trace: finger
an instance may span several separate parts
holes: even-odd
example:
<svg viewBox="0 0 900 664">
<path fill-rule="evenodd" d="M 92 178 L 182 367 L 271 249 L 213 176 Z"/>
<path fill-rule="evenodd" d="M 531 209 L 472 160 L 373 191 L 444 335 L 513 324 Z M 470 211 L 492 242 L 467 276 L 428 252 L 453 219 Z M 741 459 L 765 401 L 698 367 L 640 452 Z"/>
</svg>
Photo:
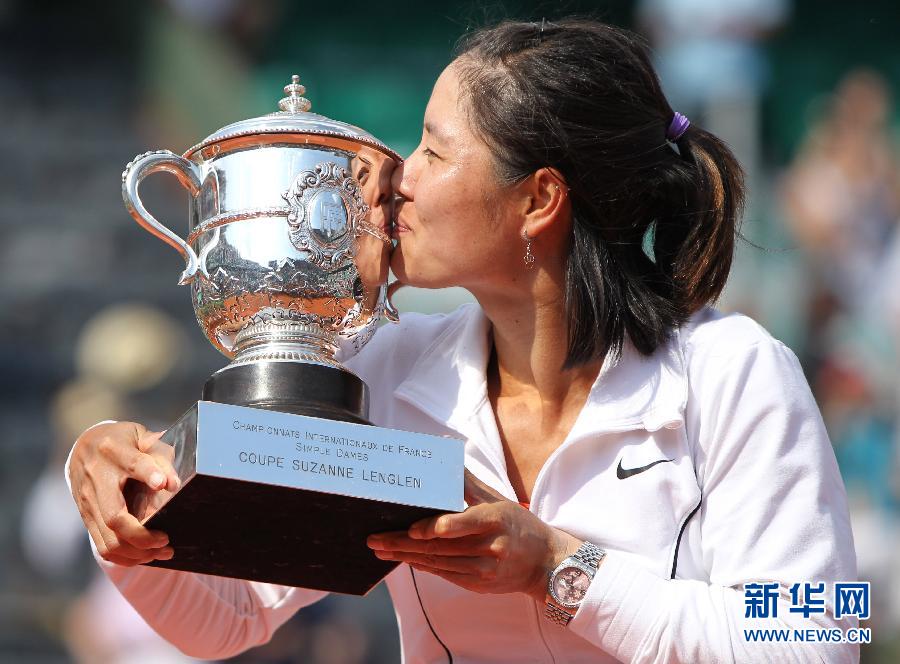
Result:
<svg viewBox="0 0 900 664">
<path fill-rule="evenodd" d="M 118 540 L 112 532 L 104 523 L 100 506 L 95 494 L 85 497 L 86 503 L 82 512 L 83 518 L 100 556 L 106 560 L 111 560 L 111 557 L 118 557 Z"/>
<path fill-rule="evenodd" d="M 140 452 L 149 453 L 151 449 L 160 441 L 160 439 L 164 432 L 162 431 L 157 432 L 146 430 L 138 436 L 137 446 Z"/>
<path fill-rule="evenodd" d="M 158 558 L 165 559 L 171 558 L 175 551 L 170 547 L 159 547 L 146 549 L 138 548 L 120 540 L 114 532 L 105 527 L 102 523 L 93 522 L 87 527 L 102 559 L 119 564 L 142 564 Z"/>
<path fill-rule="evenodd" d="M 375 555 L 380 559 L 407 563 L 445 572 L 453 572 L 483 580 L 487 580 L 496 576 L 496 562 L 491 559 L 480 557 L 440 556 L 402 552 L 374 551 Z"/>
<path fill-rule="evenodd" d="M 135 450 L 124 452 L 124 468 L 128 477 L 133 478 L 147 485 L 150 489 L 159 490 L 166 488 L 169 484 L 170 476 L 177 477 L 173 467 L 165 459 L 159 459 L 149 454 Z"/>
<path fill-rule="evenodd" d="M 106 524 L 102 522 L 97 522 L 96 526 L 108 550 L 116 555 L 131 559 L 142 559 L 148 556 L 152 557 L 157 552 L 158 552 L 168 544 L 167 539 L 160 539 L 159 543 L 147 546 L 137 546 L 127 541 L 118 534 L 115 529 L 111 528 Z"/>
<path fill-rule="evenodd" d="M 474 537 L 451 539 L 436 538 L 426 540 L 409 538 L 404 532 L 399 534 L 375 535 L 368 538 L 367 543 L 370 548 L 376 551 L 390 551 L 449 556 L 485 556 L 492 554 L 491 543 L 494 538 Z"/>
<path fill-rule="evenodd" d="M 145 564 L 152 562 L 153 558 L 145 560 L 137 560 L 125 558 L 114 555 L 110 555 L 104 558 L 107 562 L 113 563 L 120 566 L 128 567 L 132 567 Z"/>
<path fill-rule="evenodd" d="M 165 488 L 170 491 L 177 491 L 181 485 L 181 480 L 173 464 L 175 453 L 174 446 L 162 441 L 161 436 L 166 432 L 153 432 L 147 431 L 138 442 L 138 447 L 140 451 L 150 455 L 165 474 L 167 479 Z"/>
<path fill-rule="evenodd" d="M 95 544 L 99 545 L 102 540 L 109 549 L 114 550 L 119 546 L 120 537 L 133 547 L 141 549 L 157 549 L 168 544 L 168 536 L 160 531 L 151 531 L 143 527 L 134 516 L 128 513 L 124 497 L 115 480 L 116 474 L 113 470 L 105 473 L 89 473 L 87 477 L 81 478 L 78 491 L 73 494 L 80 513 L 89 530 L 92 523 L 96 529 Z"/>
<path fill-rule="evenodd" d="M 135 440 L 139 440 L 143 436 L 148 433 L 148 431 L 145 426 L 139 423 L 135 422 L 126 422 L 127 426 L 130 427 L 130 430 Z"/>
<path fill-rule="evenodd" d="M 409 528 L 408 535 L 412 539 L 456 538 L 485 533 L 489 532 L 495 528 L 499 522 L 499 517 L 494 506 L 485 504 L 467 508 L 463 513 L 445 514 L 416 522 Z"/>
<path fill-rule="evenodd" d="M 149 556 L 144 559 L 137 559 L 124 557 L 112 552 L 101 538 L 99 544 L 95 543 L 98 554 L 104 561 L 127 567 L 132 567 L 140 564 L 144 564 L 151 561 Z"/>
<path fill-rule="evenodd" d="M 105 482 L 96 486 L 97 496 L 96 502 L 97 506 L 101 532 L 111 549 L 117 544 L 120 538 L 135 548 L 144 549 L 158 548 L 168 544 L 168 538 L 166 534 L 159 531 L 151 531 L 141 525 L 135 516 L 129 513 L 122 491 L 116 485 Z M 106 530 L 116 538 L 113 542 Z"/>
<path fill-rule="evenodd" d="M 420 572 L 432 574 L 463 588 L 475 592 L 486 592 L 486 589 L 481 585 L 482 580 L 467 574 L 436 569 L 416 564 L 409 564 L 412 568 Z"/>
<path fill-rule="evenodd" d="M 95 522 L 86 523 L 89 534 L 98 553 L 103 560 L 109 560 L 111 555 L 112 555 L 104 539 L 100 533 L 99 529 Z"/>
<path fill-rule="evenodd" d="M 150 530 L 143 526 L 136 517 L 126 511 L 118 513 L 113 517 L 112 523 L 107 524 L 115 534 L 119 541 L 141 550 L 158 549 L 165 546 L 169 543 L 168 535 L 162 531 Z"/>
<path fill-rule="evenodd" d="M 129 558 L 112 553 L 101 556 L 104 560 L 121 566 L 130 567 L 147 564 L 157 560 L 168 560 L 172 558 L 172 553 L 164 554 L 148 555 L 143 558 Z"/>
<path fill-rule="evenodd" d="M 97 448 L 101 455 L 114 465 L 122 469 L 128 476 L 144 483 L 152 489 L 157 490 L 167 486 L 167 479 L 164 468 L 157 464 L 153 457 L 139 450 L 140 440 L 146 435 L 146 430 L 142 425 L 135 423 L 122 424 L 126 428 L 115 431 L 115 435 L 109 433 L 97 444 Z M 120 489 L 124 484 L 126 477 L 120 477 Z"/>
<path fill-rule="evenodd" d="M 507 500 L 504 496 L 483 482 L 467 469 L 464 470 L 464 497 L 467 504 L 471 506 L 484 503 L 492 503 L 501 500 Z"/>
</svg>

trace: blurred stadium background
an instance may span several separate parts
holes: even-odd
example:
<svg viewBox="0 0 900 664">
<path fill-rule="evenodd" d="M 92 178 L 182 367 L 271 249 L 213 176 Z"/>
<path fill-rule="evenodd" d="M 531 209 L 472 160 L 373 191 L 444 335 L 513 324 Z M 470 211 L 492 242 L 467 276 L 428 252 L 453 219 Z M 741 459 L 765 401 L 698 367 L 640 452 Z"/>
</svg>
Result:
<svg viewBox="0 0 900 664">
<path fill-rule="evenodd" d="M 900 662 L 900 462 L 897 412 L 900 404 L 900 152 L 892 90 L 900 86 L 900 9 L 893 0 L 852 3 L 817 0 L 662 0 L 542 3 L 359 2 L 319 3 L 237 0 L 159 0 L 152 2 L 82 3 L 0 0 L 0 368 L 0 662 L 186 662 L 160 642 L 97 575 L 77 513 L 61 480 L 61 465 L 77 433 L 100 419 L 127 417 L 163 429 L 196 397 L 205 378 L 224 363 L 195 326 L 187 291 L 176 286 L 181 258 L 133 224 L 121 203 L 120 172 L 134 154 L 159 147 L 180 152 L 226 123 L 271 112 L 291 74 L 299 73 L 317 112 L 364 127 L 405 155 L 416 146 L 430 87 L 449 57 L 453 43 L 467 28 L 507 16 L 537 21 L 582 12 L 640 31 L 650 39 L 673 106 L 729 141 L 749 171 L 751 198 L 733 277 L 719 307 L 751 314 L 798 353 L 823 412 L 849 492 L 861 577 L 873 581 L 872 644 L 863 648 L 863 662 Z M 238 659 L 247 662 L 383 663 L 399 661 L 396 627 L 386 591 L 364 600 L 336 596 L 302 612 L 267 645 Z M 166 178 L 150 178 L 141 189 L 149 208 L 177 229 L 186 225 L 185 194 Z M 467 298 L 466 293 L 406 291 L 397 300 L 403 310 L 446 311 Z"/>
</svg>

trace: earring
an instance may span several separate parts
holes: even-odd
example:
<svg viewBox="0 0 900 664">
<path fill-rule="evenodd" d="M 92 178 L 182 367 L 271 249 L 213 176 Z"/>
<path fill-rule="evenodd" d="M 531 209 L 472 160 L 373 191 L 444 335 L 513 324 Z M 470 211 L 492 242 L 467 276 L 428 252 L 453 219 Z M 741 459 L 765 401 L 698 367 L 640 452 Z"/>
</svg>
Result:
<svg viewBox="0 0 900 664">
<path fill-rule="evenodd" d="M 524 258 L 526 269 L 533 269 L 535 260 L 535 258 L 532 252 L 532 239 L 528 235 L 527 230 L 523 230 L 523 237 L 526 242 L 526 252 Z"/>
</svg>

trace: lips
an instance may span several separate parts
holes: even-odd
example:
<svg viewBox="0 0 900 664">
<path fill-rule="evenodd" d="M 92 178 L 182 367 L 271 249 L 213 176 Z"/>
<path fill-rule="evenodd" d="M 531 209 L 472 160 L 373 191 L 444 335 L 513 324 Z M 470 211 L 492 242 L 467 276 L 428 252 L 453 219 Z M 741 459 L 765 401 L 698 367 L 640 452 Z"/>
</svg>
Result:
<svg viewBox="0 0 900 664">
<path fill-rule="evenodd" d="M 410 229 L 398 219 L 395 219 L 392 229 L 391 236 L 395 238 L 399 235 L 410 231 Z"/>
<path fill-rule="evenodd" d="M 402 212 L 402 208 L 406 201 L 403 197 L 397 196 L 394 202 L 394 210 L 391 236 L 395 238 L 402 233 L 409 232 L 410 228 L 401 221 Z"/>
</svg>

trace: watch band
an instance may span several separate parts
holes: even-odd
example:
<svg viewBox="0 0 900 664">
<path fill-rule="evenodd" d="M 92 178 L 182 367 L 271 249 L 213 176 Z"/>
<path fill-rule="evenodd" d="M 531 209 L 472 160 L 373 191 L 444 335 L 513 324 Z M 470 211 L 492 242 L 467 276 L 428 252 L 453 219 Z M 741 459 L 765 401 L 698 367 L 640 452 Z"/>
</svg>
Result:
<svg viewBox="0 0 900 664">
<path fill-rule="evenodd" d="M 606 554 L 605 550 L 590 542 L 584 542 L 573 555 L 573 557 L 590 566 L 596 571 L 599 567 L 600 563 Z"/>
<path fill-rule="evenodd" d="M 549 583 L 551 583 L 555 572 L 565 567 L 568 561 L 574 560 L 588 567 L 595 573 L 606 554 L 605 550 L 590 542 L 585 541 L 572 556 L 567 557 L 555 570 L 550 572 Z M 565 627 L 573 618 L 579 607 L 564 607 L 557 603 L 548 588 L 546 598 L 545 617 L 554 624 Z M 591 574 L 592 581 L 595 574 Z"/>
<path fill-rule="evenodd" d="M 545 610 L 545 617 L 553 623 L 560 626 L 565 627 L 572 620 L 573 615 L 563 610 L 548 600 Z"/>
</svg>

